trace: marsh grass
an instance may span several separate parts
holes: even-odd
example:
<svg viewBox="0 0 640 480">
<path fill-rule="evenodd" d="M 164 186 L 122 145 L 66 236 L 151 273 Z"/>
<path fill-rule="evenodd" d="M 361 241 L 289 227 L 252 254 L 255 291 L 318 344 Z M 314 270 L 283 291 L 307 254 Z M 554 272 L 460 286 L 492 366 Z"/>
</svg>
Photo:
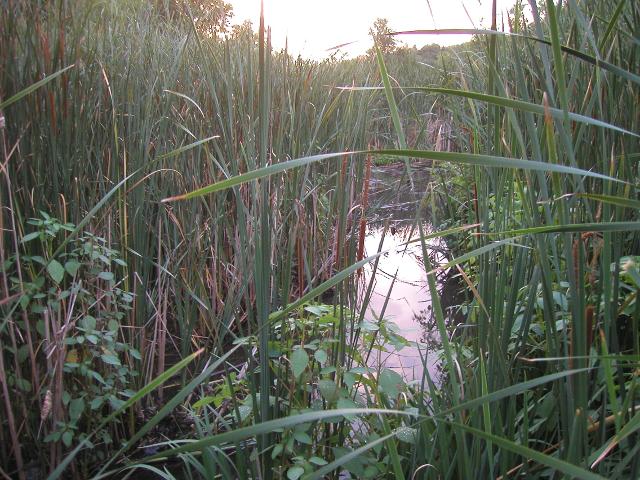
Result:
<svg viewBox="0 0 640 480">
<path fill-rule="evenodd" d="M 407 478 L 561 478 L 634 478 L 638 476 L 638 289 L 638 131 L 638 4 L 621 0 L 613 9 L 604 1 L 533 4 L 533 24 L 511 15 L 511 36 L 493 29 L 477 32 L 473 42 L 451 52 L 435 70 L 378 52 L 376 61 L 308 62 L 271 49 L 268 29 L 261 23 L 258 37 L 220 41 L 200 38 L 189 21 L 160 17 L 147 5 L 135 2 L 96 3 L 80 8 L 62 0 L 48 3 L 10 2 L 1 22 L 0 80 L 2 128 L 2 304 L 0 375 L 3 414 L 0 435 L 2 470 L 23 479 L 36 463 L 52 478 L 120 475 L 138 466 L 172 479 L 163 462 L 175 456 L 182 461 L 181 477 L 322 478 L 345 469 L 357 476 Z M 360 350 L 369 337 L 356 301 L 371 294 L 371 286 L 356 282 L 359 270 L 385 252 L 362 259 L 362 205 L 367 204 L 366 171 L 376 159 L 403 158 L 411 182 L 411 158 L 429 159 L 433 180 L 416 215 L 414 242 L 421 244 L 442 352 L 442 379 L 433 379 L 425 367 L 420 389 L 409 389 L 387 370 L 369 372 Z M 138 356 L 123 349 L 112 356 L 139 376 L 112 406 L 78 411 L 84 397 L 67 398 L 71 357 L 65 340 L 81 333 L 68 327 L 88 315 L 60 293 L 73 290 L 77 277 L 65 264 L 72 239 L 88 230 L 124 256 L 125 264 L 100 272 L 106 294 L 116 288 L 133 294 L 132 309 L 121 312 L 104 299 L 98 312 L 123 313 L 114 331 Z M 447 325 L 438 297 L 437 272 L 455 265 L 463 275 L 470 299 L 462 325 Z M 177 408 L 191 412 L 194 429 L 181 438 L 163 439 L 160 453 L 137 459 L 131 449 Z M 430 264 L 427 239 L 446 236 L 455 255 L 445 266 Z M 43 211 L 57 230 L 38 246 L 27 221 Z M 43 442 L 43 437 L 75 419 L 71 441 Z M 101 459 L 85 448 L 91 441 L 107 453 Z M 331 291 L 332 306 L 309 303 Z M 144 407 L 156 407 L 143 423 L 136 419 Z M 58 300 L 45 305 L 38 288 Z M 436 225 L 433 234 L 423 230 L 426 218 Z M 93 435 L 106 427 L 111 442 Z M 228 395 L 223 411 L 217 396 Z"/>
</svg>

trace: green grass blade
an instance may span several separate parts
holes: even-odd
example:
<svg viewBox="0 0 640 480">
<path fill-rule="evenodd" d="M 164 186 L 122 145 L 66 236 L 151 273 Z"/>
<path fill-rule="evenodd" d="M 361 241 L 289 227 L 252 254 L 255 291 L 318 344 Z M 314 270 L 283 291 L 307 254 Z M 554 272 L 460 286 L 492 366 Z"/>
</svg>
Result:
<svg viewBox="0 0 640 480">
<path fill-rule="evenodd" d="M 386 150 L 370 150 L 324 154 L 304 157 L 259 168 L 195 190 L 187 193 L 166 198 L 161 201 L 164 203 L 192 199 L 227 189 L 254 180 L 260 179 L 295 168 L 302 167 L 313 163 L 346 155 L 359 154 L 386 155 L 404 157 L 413 157 L 460 164 L 474 165 L 488 167 L 513 168 L 526 170 L 562 173 L 588 177 L 615 182 L 623 181 L 608 176 L 572 167 L 529 160 L 495 156 L 475 154 L 418 150 L 384 149 Z"/>
<path fill-rule="evenodd" d="M 534 461 L 542 465 L 545 465 L 559 472 L 561 472 L 574 478 L 579 478 L 585 480 L 604 480 L 604 477 L 567 462 L 522 445 L 516 443 L 503 437 L 497 436 L 472 427 L 455 422 L 450 423 L 488 442 L 490 442 L 523 457 Z"/>
<path fill-rule="evenodd" d="M 132 396 L 119 408 L 113 412 L 107 417 L 81 442 L 65 457 L 51 474 L 47 478 L 47 480 L 54 480 L 60 478 L 66 468 L 89 441 L 91 437 L 119 415 L 178 373 L 202 353 L 202 349 L 193 353 L 162 373 Z"/>
<path fill-rule="evenodd" d="M 533 227 L 508 231 L 493 233 L 488 233 L 485 235 L 498 235 L 519 236 L 532 234 L 551 233 L 586 232 L 615 232 L 636 231 L 640 230 L 640 222 L 629 221 L 631 222 L 613 222 L 591 223 L 577 224 L 557 225 Z"/>
<path fill-rule="evenodd" d="M 489 403 L 516 396 L 539 386 L 559 380 L 574 375 L 592 370 L 592 368 L 583 368 L 581 369 L 573 369 L 546 375 L 530 380 L 513 385 L 504 388 L 462 403 L 458 405 L 437 413 L 434 418 L 440 417 L 463 410 L 469 410 L 483 405 Z"/>
<path fill-rule="evenodd" d="M 623 197 L 608 195 L 592 194 L 581 193 L 575 195 L 580 198 L 584 198 L 614 205 L 622 207 L 630 208 L 636 210 L 640 210 L 640 201 Z"/>
<path fill-rule="evenodd" d="M 614 436 L 608 443 L 602 452 L 592 464 L 591 467 L 593 468 L 605 458 L 613 448 L 629 436 L 640 429 L 640 411 L 633 416 L 625 426 L 621 429 L 619 433 Z"/>
<path fill-rule="evenodd" d="M 208 446 L 230 444 L 277 430 L 295 427 L 296 425 L 318 421 L 333 417 L 367 415 L 374 414 L 397 415 L 412 417 L 416 415 L 405 411 L 373 408 L 350 408 L 348 409 L 335 409 L 304 413 L 268 421 L 222 433 L 178 447 L 167 450 L 145 458 L 143 462 L 148 462 L 169 457 L 188 452 L 197 452 Z"/>
<path fill-rule="evenodd" d="M 207 380 L 214 371 L 238 349 L 242 345 L 237 345 L 227 351 L 223 356 L 217 359 L 177 393 L 169 401 L 165 402 L 158 412 L 148 421 L 128 440 L 126 445 L 120 448 L 102 467 L 99 473 L 103 473 L 120 455 L 131 448 L 164 418 L 170 414 L 193 390 Z"/>
<path fill-rule="evenodd" d="M 437 30 L 420 29 L 416 30 L 411 30 L 394 32 L 393 35 L 487 35 L 510 36 L 534 41 L 551 46 L 552 44 L 549 40 L 533 36 L 520 34 L 489 30 L 477 29 L 443 29 Z M 565 52 L 590 64 L 611 72 L 636 84 L 640 84 L 640 75 L 628 71 L 620 67 L 565 45 L 560 46 L 561 51 Z"/>
<path fill-rule="evenodd" d="M 549 107 L 546 111 L 544 106 L 533 103 L 515 99 L 481 93 L 477 92 L 436 87 L 402 87 L 403 90 L 436 93 L 461 97 L 484 102 L 499 106 L 542 115 L 547 111 L 555 118 L 562 120 L 564 112 L 560 109 Z M 570 120 L 577 122 L 608 129 L 640 138 L 639 134 L 630 131 L 597 119 L 575 113 L 569 112 L 568 115 Z M 366 91 L 371 90 L 380 90 L 380 87 L 340 87 L 341 90 L 351 90 L 355 91 L 362 90 Z"/>
<path fill-rule="evenodd" d="M 0 110 L 4 109 L 10 105 L 18 101 L 29 94 L 50 82 L 67 71 L 75 66 L 75 64 L 72 64 L 50 75 L 26 88 L 17 93 L 6 100 L 0 103 Z"/>
<path fill-rule="evenodd" d="M 438 161 L 443 161 L 457 164 L 474 165 L 488 167 L 511 168 L 534 171 L 562 173 L 588 177 L 620 183 L 626 183 L 621 180 L 601 174 L 577 168 L 543 162 L 513 158 L 488 155 L 451 152 L 443 152 L 420 150 L 411 150 L 407 151 L 395 150 L 375 150 L 377 151 L 359 152 L 357 153 L 370 153 L 374 155 L 386 155 L 407 156 Z"/>
<path fill-rule="evenodd" d="M 318 480 L 324 478 L 328 474 L 352 460 L 357 458 L 373 448 L 384 443 L 385 441 L 393 439 L 396 434 L 396 431 L 372 441 L 371 441 L 326 465 L 314 472 L 303 476 L 303 480 Z"/>
</svg>

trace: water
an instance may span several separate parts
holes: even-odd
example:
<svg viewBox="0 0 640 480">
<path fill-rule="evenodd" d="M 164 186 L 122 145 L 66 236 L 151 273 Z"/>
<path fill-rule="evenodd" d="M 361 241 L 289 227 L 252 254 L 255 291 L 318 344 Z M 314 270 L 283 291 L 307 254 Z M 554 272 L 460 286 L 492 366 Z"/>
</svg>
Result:
<svg viewBox="0 0 640 480">
<path fill-rule="evenodd" d="M 386 321 L 396 325 L 398 334 L 411 343 L 398 349 L 398 342 L 386 343 L 383 350 L 373 349 L 369 358 L 369 366 L 376 367 L 382 365 L 399 373 L 408 381 L 421 379 L 425 364 L 434 381 L 438 375 L 438 359 L 437 352 L 439 339 L 431 312 L 431 300 L 423 258 L 421 241 L 405 245 L 410 240 L 419 238 L 419 231 L 414 225 L 417 208 L 425 192 L 428 180 L 428 170 L 424 164 L 414 164 L 413 178 L 414 188 L 404 177 L 404 166 L 377 167 L 372 170 L 371 187 L 371 221 L 367 227 L 365 242 L 365 255 L 372 255 L 381 250 L 391 250 L 380 257 L 373 281 L 373 290 L 364 319 L 377 325 L 388 296 L 388 301 L 383 317 Z M 434 267 L 447 261 L 447 245 L 442 239 L 427 240 L 427 252 Z M 366 268 L 363 277 L 363 293 L 373 274 L 373 263 Z M 439 275 L 439 290 L 442 291 L 445 272 Z M 432 226 L 425 222 L 423 228 L 425 232 L 432 232 Z M 384 235 L 384 223 L 390 225 Z"/>
</svg>

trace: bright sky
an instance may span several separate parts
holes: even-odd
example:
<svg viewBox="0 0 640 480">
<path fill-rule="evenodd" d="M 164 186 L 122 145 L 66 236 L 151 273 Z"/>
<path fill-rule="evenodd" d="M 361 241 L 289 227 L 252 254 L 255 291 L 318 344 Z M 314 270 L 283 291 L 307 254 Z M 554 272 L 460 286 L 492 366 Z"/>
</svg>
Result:
<svg viewBox="0 0 640 480">
<path fill-rule="evenodd" d="M 351 55 L 357 55 L 366 51 L 372 45 L 368 33 L 369 29 L 377 17 L 387 18 L 391 29 L 398 31 L 419 29 L 488 27 L 491 15 L 491 0 L 265 0 L 265 23 L 272 28 L 272 42 L 275 49 L 283 48 L 287 38 L 290 52 L 310 58 L 321 58 L 327 56 L 327 49 L 344 43 L 358 41 L 344 50 Z M 241 23 L 247 19 L 252 21 L 256 30 L 259 24 L 260 0 L 225 0 L 233 5 L 234 11 L 233 23 Z M 420 35 L 398 37 L 405 44 L 420 46 L 431 43 L 451 45 L 467 41 L 468 37 L 457 35 L 441 35 L 433 36 Z M 498 0 L 498 12 L 504 12 L 514 4 L 516 0 Z"/>
</svg>

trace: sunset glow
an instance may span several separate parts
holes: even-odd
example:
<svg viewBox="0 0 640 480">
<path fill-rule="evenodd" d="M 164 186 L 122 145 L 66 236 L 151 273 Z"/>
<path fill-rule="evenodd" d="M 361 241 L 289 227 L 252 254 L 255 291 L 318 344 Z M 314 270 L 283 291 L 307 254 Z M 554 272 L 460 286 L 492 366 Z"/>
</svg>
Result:
<svg viewBox="0 0 640 480">
<path fill-rule="evenodd" d="M 395 0 L 328 0 L 322 1 L 300 0 L 264 0 L 266 24 L 272 28 L 273 44 L 276 49 L 284 48 L 286 42 L 292 54 L 312 58 L 322 58 L 329 54 L 328 49 L 345 43 L 356 42 L 340 50 L 351 56 L 360 54 L 369 49 L 371 42 L 367 32 L 377 17 L 388 18 L 391 29 L 400 30 L 488 27 L 491 15 L 491 0 Z M 257 27 L 260 13 L 260 0 L 227 0 L 234 8 L 233 24 L 249 20 Z M 410 46 L 437 43 L 444 45 L 458 44 L 467 41 L 470 37 L 459 35 L 442 35 L 434 36 L 416 35 L 400 37 L 400 41 Z M 498 0 L 498 23 L 501 24 L 501 15 L 514 5 L 514 0 Z"/>
</svg>

